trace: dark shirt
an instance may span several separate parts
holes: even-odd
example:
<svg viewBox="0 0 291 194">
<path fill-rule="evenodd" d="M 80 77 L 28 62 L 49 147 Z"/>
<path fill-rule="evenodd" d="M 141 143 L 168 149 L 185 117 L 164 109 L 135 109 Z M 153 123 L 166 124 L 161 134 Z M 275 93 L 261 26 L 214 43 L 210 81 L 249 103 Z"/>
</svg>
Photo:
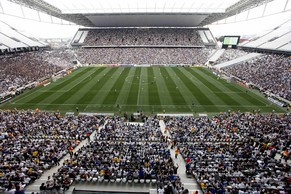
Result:
<svg viewBox="0 0 291 194">
<path fill-rule="evenodd" d="M 14 194 L 25 194 L 25 191 L 23 190 L 19 190 L 14 192 L 16 193 Z"/>
</svg>

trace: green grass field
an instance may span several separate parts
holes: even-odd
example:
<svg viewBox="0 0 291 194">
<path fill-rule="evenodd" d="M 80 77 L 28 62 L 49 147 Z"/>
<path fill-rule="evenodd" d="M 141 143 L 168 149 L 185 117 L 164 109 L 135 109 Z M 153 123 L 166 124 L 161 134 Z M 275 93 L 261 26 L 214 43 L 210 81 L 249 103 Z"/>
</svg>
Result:
<svg viewBox="0 0 291 194">
<path fill-rule="evenodd" d="M 274 109 L 277 113 L 285 111 L 279 107 L 273 105 L 262 96 L 253 91 L 233 83 L 227 83 L 224 79 L 219 79 L 207 69 L 202 67 L 100 67 L 87 67 L 85 68 L 80 68 L 69 75 L 45 87 L 39 87 L 13 98 L 11 101 L 0 106 L 1 109 L 34 109 L 39 108 L 42 110 L 66 112 L 75 112 L 77 106 L 80 112 L 111 112 L 116 114 L 125 112 L 131 112 L 142 111 L 146 113 L 209 113 L 224 112 L 229 110 L 233 111 L 250 112 L 254 110 L 259 110 L 262 112 L 270 112 Z"/>
</svg>

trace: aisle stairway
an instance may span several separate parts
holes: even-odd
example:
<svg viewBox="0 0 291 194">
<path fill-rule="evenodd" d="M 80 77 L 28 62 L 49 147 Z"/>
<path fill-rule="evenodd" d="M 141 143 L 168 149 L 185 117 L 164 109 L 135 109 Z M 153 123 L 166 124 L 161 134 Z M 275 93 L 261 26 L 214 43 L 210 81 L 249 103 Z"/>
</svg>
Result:
<svg viewBox="0 0 291 194">
<path fill-rule="evenodd" d="M 195 177 L 187 177 L 186 172 L 186 164 L 183 158 L 183 157 L 179 154 L 176 160 L 175 155 L 175 147 L 174 149 L 170 149 L 171 152 L 171 156 L 173 160 L 179 167 L 177 173 L 177 174 L 181 179 L 181 181 L 184 186 L 184 188 L 189 190 L 189 194 L 193 194 L 197 190 L 199 194 L 201 194 L 203 193 L 199 185 L 195 179 L 193 178 Z M 165 134 L 165 124 L 163 120 L 160 120 L 160 127 L 163 134 L 168 136 L 170 138 L 171 138 L 169 132 L 168 132 Z M 170 146 L 168 147 L 170 148 Z"/>
<path fill-rule="evenodd" d="M 157 194 L 156 186 L 152 184 L 132 184 L 106 183 L 98 184 L 90 182 L 78 182 L 80 183 L 75 183 L 71 186 L 69 190 L 64 193 L 69 194 L 73 193 L 74 189 L 78 190 L 97 191 L 112 191 L 117 192 L 121 191 L 134 192 L 141 192 L 145 193 L 149 192 L 151 194 Z M 175 149 L 171 149 L 171 156 L 174 162 L 179 166 L 177 174 L 180 177 L 184 187 L 190 191 L 190 194 L 193 194 L 194 191 L 198 191 L 199 194 L 202 192 L 198 184 L 193 177 L 190 178 L 186 176 L 185 161 L 180 154 L 176 160 L 174 156 L 175 155 L 174 150 Z M 55 166 L 48 170 L 44 172 L 40 178 L 35 181 L 30 185 L 26 187 L 26 194 L 39 192 L 39 188 L 41 184 L 46 182 L 48 180 L 48 176 L 52 176 L 61 167 L 65 160 L 69 159 L 69 153 L 60 161 L 60 166 Z M 75 148 L 74 152 L 76 152 L 82 147 L 88 145 L 88 141 L 89 140 L 85 139 Z M 164 132 L 165 128 L 164 120 L 163 122 L 161 119 L 160 124 L 161 131 Z M 90 139 L 93 140 L 96 133 L 95 131 L 91 134 Z"/>
<path fill-rule="evenodd" d="M 69 159 L 70 155 L 68 154 L 61 159 L 60 164 L 59 166 L 55 166 L 44 172 L 40 178 L 36 180 L 31 184 L 29 185 L 25 188 L 26 194 L 34 192 L 34 193 L 39 192 L 39 188 L 41 184 L 46 182 L 47 181 L 49 176 L 52 177 L 52 175 L 58 171 L 58 170 L 67 159 Z M 88 144 L 88 140 L 86 139 L 82 141 L 81 141 L 78 146 L 74 149 L 74 152 L 77 152 L 79 149 Z M 74 187 L 71 186 L 69 190 L 65 192 L 68 193 L 68 194 L 73 192 Z M 90 138 L 92 141 L 97 131 L 95 131 L 91 134 Z"/>
</svg>

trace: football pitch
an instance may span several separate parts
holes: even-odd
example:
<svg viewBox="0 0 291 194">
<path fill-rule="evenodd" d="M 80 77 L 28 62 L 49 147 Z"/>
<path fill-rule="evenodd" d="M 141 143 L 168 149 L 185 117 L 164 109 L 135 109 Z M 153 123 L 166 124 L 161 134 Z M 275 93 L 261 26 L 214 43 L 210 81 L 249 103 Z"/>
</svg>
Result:
<svg viewBox="0 0 291 194">
<path fill-rule="evenodd" d="M 69 75 L 52 83 L 45 87 L 41 86 L 24 93 L 14 98 L 10 101 L 0 106 L 1 109 L 34 109 L 38 108 L 41 110 L 67 112 L 76 112 L 76 108 L 78 107 L 79 112 L 97 112 L 121 114 L 125 112 L 133 112 L 142 111 L 148 114 L 163 113 L 213 113 L 231 111 L 251 112 L 255 110 L 263 112 L 270 112 L 274 110 L 277 112 L 284 112 L 283 109 L 270 103 L 269 101 L 255 91 L 247 89 L 234 83 L 229 83 L 222 79 L 220 79 L 207 69 L 203 67 L 161 67 L 87 67 L 79 68 Z"/>
</svg>

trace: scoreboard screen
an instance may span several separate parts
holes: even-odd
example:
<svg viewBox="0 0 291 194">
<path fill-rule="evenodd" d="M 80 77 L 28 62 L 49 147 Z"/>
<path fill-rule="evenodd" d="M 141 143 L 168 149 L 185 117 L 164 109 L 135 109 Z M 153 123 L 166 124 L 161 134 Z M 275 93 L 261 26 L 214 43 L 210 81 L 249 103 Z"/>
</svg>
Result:
<svg viewBox="0 0 291 194">
<path fill-rule="evenodd" d="M 223 43 L 223 45 L 229 45 L 234 46 L 238 45 L 240 38 L 240 36 L 224 36 Z"/>
</svg>

